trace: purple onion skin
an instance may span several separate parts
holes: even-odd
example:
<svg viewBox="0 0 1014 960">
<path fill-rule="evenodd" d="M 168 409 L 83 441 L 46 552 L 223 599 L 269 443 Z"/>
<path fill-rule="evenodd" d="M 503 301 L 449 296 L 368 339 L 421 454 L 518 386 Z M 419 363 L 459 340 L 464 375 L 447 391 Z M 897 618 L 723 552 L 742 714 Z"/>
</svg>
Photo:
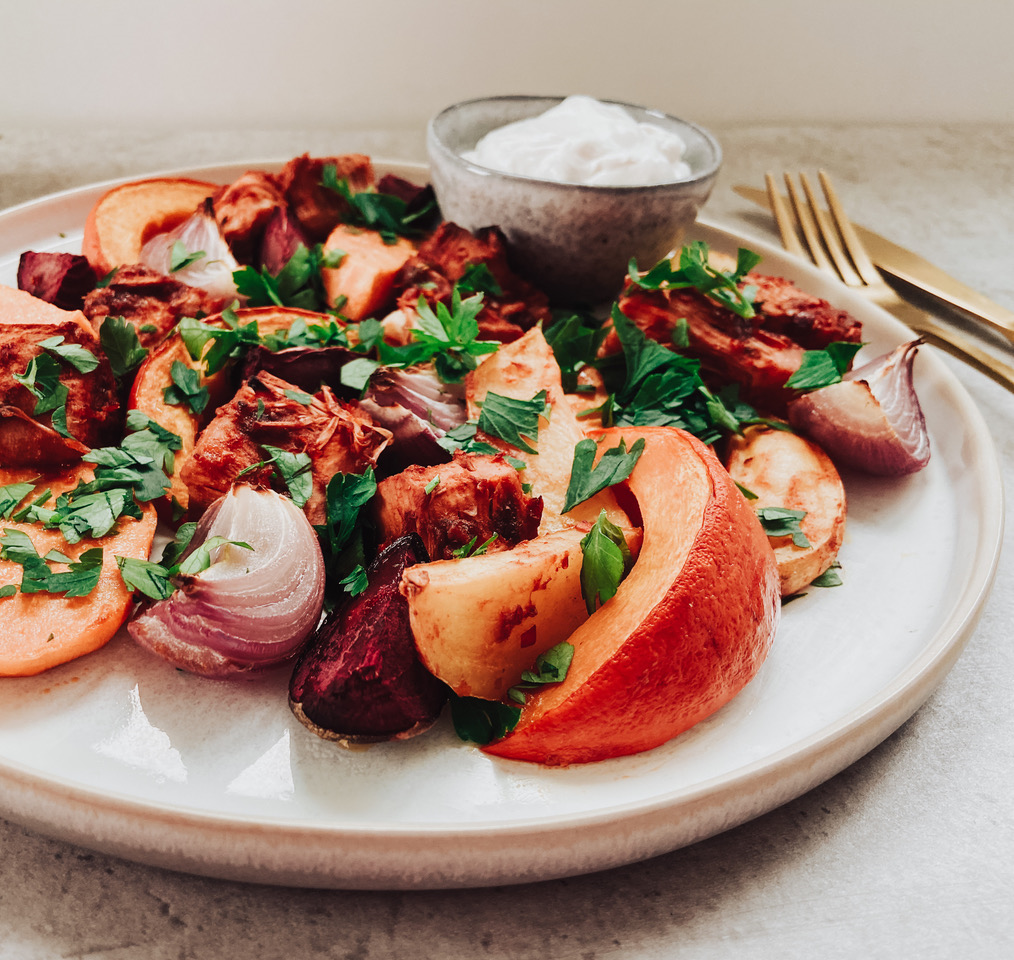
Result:
<svg viewBox="0 0 1014 960">
<path fill-rule="evenodd" d="M 418 657 L 410 627 L 408 602 L 399 591 L 403 571 L 409 566 L 429 560 L 419 537 L 413 534 L 395 540 L 379 554 L 368 569 L 368 589 L 331 612 L 298 659 L 290 683 L 289 704 L 298 719 L 322 738 L 347 743 L 364 743 L 403 739 L 424 731 L 436 721 L 447 698 L 447 687 L 425 670 Z"/>
<path fill-rule="evenodd" d="M 816 390 L 791 402 L 788 411 L 789 422 L 796 429 L 821 446 L 839 467 L 848 467 L 868 474 L 882 476 L 903 476 L 917 472 L 928 464 L 930 457 L 930 444 L 924 416 L 913 385 L 913 366 L 920 339 L 905 344 L 846 374 L 842 382 Z"/>
<path fill-rule="evenodd" d="M 289 261 L 300 245 L 308 248 L 312 245 L 302 228 L 286 207 L 277 207 L 267 222 L 261 243 L 260 258 L 261 267 L 266 270 L 273 276 L 277 276 Z"/>
<path fill-rule="evenodd" d="M 261 346 L 252 347 L 246 355 L 240 375 L 241 380 L 248 380 L 261 371 L 266 371 L 311 394 L 320 390 L 322 384 L 326 384 L 338 398 L 353 400 L 359 393 L 341 384 L 341 368 L 348 362 L 361 356 L 342 346 L 335 345 L 317 348 L 309 347 L 294 347 L 273 351 Z"/>
</svg>

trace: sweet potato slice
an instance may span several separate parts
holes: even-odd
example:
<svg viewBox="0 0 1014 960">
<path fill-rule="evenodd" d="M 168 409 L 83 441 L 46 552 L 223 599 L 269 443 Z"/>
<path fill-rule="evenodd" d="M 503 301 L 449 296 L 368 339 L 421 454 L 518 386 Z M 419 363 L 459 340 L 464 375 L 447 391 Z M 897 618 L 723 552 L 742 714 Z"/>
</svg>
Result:
<svg viewBox="0 0 1014 960">
<path fill-rule="evenodd" d="M 134 597 L 120 578 L 115 555 L 147 560 L 156 527 L 155 510 L 146 505 L 142 520 L 124 518 L 119 522 L 118 531 L 96 540 L 85 540 L 75 545 L 68 545 L 57 530 L 45 530 L 40 526 L 0 520 L 0 528 L 22 531 L 30 538 L 41 557 L 55 548 L 75 560 L 86 548 L 101 547 L 104 552 L 99 584 L 87 596 L 72 598 L 46 593 L 23 594 L 19 592 L 0 600 L 0 617 L 4 621 L 0 634 L 0 676 L 30 676 L 94 651 L 107 643 L 127 617 Z M 37 469 L 0 469 L 0 485 L 30 481 L 37 483 L 37 489 L 51 489 L 54 496 L 74 487 L 80 479 L 92 479 L 91 465 L 82 464 L 61 470 L 42 472 Z M 12 561 L 0 560 L 0 586 L 20 585 L 23 569 Z"/>
<path fill-rule="evenodd" d="M 810 543 L 810 547 L 798 546 L 788 536 L 771 539 L 777 561 L 782 597 L 794 594 L 825 572 L 834 561 L 843 540 L 847 505 L 843 482 L 828 455 L 816 444 L 794 433 L 762 426 L 753 426 L 744 431 L 744 435 L 731 437 L 726 458 L 726 466 L 732 478 L 758 496 L 751 503 L 754 508 L 777 507 L 806 511 L 799 525 Z"/>
<path fill-rule="evenodd" d="M 200 204 L 220 188 L 217 184 L 183 178 L 153 178 L 117 185 L 102 195 L 91 210 L 85 224 L 81 251 L 101 278 L 114 267 L 139 262 L 141 249 L 146 241 L 157 235 L 173 229 L 194 213 Z"/>
<path fill-rule="evenodd" d="M 342 251 L 345 255 L 338 268 L 324 268 L 321 273 L 330 306 L 340 306 L 341 313 L 352 320 L 358 321 L 388 310 L 393 304 L 393 292 L 394 280 L 402 266 L 415 252 L 415 247 L 408 239 L 400 238 L 393 244 L 387 244 L 378 232 L 340 223 L 329 235 L 324 248 L 327 252 Z"/>
</svg>

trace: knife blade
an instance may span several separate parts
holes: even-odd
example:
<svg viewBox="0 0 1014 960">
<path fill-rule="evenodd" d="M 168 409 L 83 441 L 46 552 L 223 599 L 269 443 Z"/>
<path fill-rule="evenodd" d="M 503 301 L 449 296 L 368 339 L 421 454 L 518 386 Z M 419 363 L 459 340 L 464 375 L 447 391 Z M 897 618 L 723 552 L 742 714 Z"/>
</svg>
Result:
<svg viewBox="0 0 1014 960">
<path fill-rule="evenodd" d="M 854 222 L 853 226 L 868 254 L 878 268 L 899 279 L 985 321 L 1000 332 L 1009 340 L 1014 339 L 1014 313 L 957 280 L 919 255 Z M 766 209 L 770 209 L 766 190 L 737 184 L 733 189 L 738 195 Z"/>
</svg>

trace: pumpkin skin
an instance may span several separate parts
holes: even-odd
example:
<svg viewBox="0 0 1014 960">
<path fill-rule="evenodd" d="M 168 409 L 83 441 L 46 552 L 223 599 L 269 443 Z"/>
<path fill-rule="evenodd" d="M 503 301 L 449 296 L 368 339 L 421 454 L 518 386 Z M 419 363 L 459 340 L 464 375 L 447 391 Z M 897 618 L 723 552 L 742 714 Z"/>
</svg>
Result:
<svg viewBox="0 0 1014 960">
<path fill-rule="evenodd" d="M 666 742 L 715 712 L 743 689 L 760 667 L 770 647 L 780 616 L 779 579 L 773 551 L 756 515 L 711 450 L 689 434 L 672 427 L 626 427 L 600 431 L 603 450 L 625 440 L 628 449 L 642 437 L 646 448 L 626 484 L 642 512 L 643 538 L 639 559 L 614 596 L 570 636 L 575 654 L 566 679 L 531 696 L 515 729 L 506 737 L 483 748 L 490 755 L 557 766 L 603 760 L 641 752 Z"/>
</svg>

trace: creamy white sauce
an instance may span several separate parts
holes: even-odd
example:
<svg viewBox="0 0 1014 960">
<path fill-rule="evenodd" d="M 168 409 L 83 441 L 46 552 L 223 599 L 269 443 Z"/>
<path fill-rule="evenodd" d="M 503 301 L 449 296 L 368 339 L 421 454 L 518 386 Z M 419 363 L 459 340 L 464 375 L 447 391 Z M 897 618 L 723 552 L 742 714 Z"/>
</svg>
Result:
<svg viewBox="0 0 1014 960">
<path fill-rule="evenodd" d="M 678 135 L 657 125 L 637 121 L 619 105 L 602 103 L 590 97 L 577 95 L 567 98 L 541 115 L 497 128 L 484 136 L 472 151 L 464 154 L 465 159 L 502 172 L 567 183 L 608 186 L 648 185 L 690 178 L 692 170 L 682 158 L 687 147 Z"/>
</svg>

